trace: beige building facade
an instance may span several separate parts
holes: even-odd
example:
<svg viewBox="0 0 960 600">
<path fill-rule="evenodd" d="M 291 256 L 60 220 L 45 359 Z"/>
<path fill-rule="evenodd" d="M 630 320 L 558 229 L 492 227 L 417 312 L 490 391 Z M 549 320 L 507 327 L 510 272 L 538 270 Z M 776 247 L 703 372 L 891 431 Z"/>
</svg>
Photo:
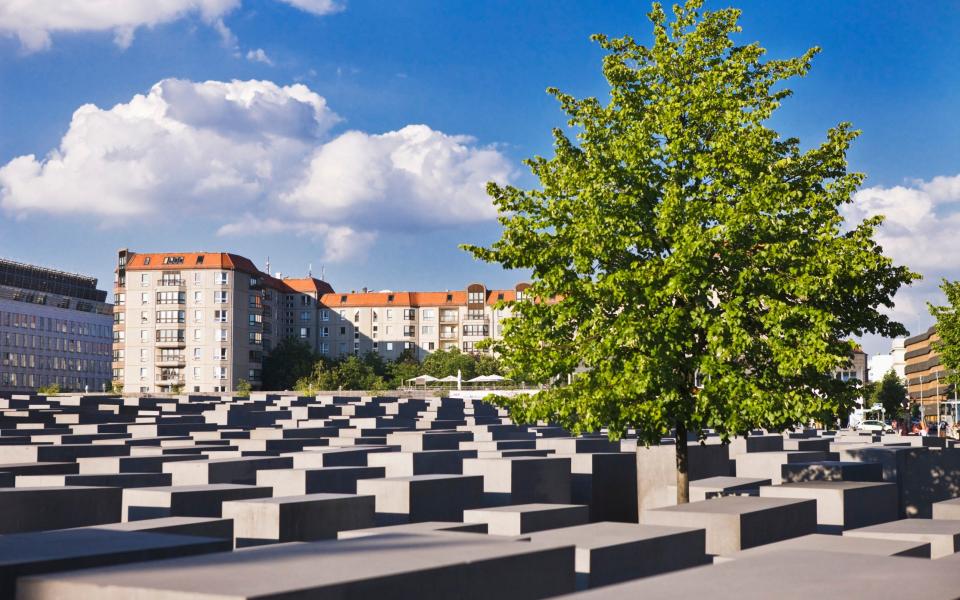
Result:
<svg viewBox="0 0 960 600">
<path fill-rule="evenodd" d="M 230 253 L 160 253 L 140 254 L 124 249 L 119 252 L 115 282 L 113 376 L 126 392 L 231 392 L 242 379 L 259 389 L 263 359 L 283 337 L 304 340 L 317 354 L 333 359 L 373 352 L 393 361 L 407 349 L 420 360 L 435 350 L 453 348 L 470 353 L 481 352 L 478 343 L 487 338 L 500 339 L 503 320 L 511 315 L 509 307 L 500 308 L 500 303 L 522 300 L 528 284 L 518 284 L 513 290 L 490 290 L 477 282 L 462 290 L 438 292 L 367 292 L 335 293 L 330 285 L 316 278 L 275 278 L 259 270 L 249 259 Z"/>
</svg>

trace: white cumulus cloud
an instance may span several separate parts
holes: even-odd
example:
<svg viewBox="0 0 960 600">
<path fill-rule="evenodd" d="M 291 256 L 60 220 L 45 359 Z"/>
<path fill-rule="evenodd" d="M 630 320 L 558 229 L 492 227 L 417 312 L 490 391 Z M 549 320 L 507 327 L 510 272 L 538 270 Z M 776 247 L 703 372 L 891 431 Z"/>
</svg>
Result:
<svg viewBox="0 0 960 600">
<path fill-rule="evenodd" d="M 942 303 L 944 298 L 938 288 L 941 278 L 960 279 L 960 261 L 956 260 L 956 240 L 960 225 L 960 174 L 953 176 L 939 176 L 927 181 L 913 181 L 901 186 L 864 188 L 856 193 L 851 204 L 845 208 L 845 216 L 851 223 L 880 213 L 887 218 L 877 233 L 877 240 L 887 255 L 892 257 L 897 264 L 905 265 L 923 276 L 923 280 L 901 290 L 896 297 L 896 307 L 890 312 L 913 333 L 920 333 L 933 323 L 925 302 Z"/>
<path fill-rule="evenodd" d="M 266 64 L 271 66 L 274 64 L 273 62 L 263 49 L 259 48 L 255 50 L 249 50 L 246 55 L 247 60 L 254 62 L 258 62 Z"/>
<path fill-rule="evenodd" d="M 330 131 L 341 119 L 327 106 L 326 100 L 302 84 L 280 86 L 269 81 L 193 82 L 168 78 L 156 84 L 146 93 L 107 109 L 87 104 L 77 109 L 58 147 L 45 156 L 21 155 L 0 166 L 0 209 L 9 216 L 25 218 L 40 213 L 67 217 L 96 216 L 101 223 L 123 224 L 133 217 L 203 219 L 222 236 L 288 233 L 323 240 L 328 261 L 362 256 L 382 231 L 421 231 L 452 224 L 486 221 L 496 216 L 485 190 L 486 181 L 508 182 L 514 176 L 510 162 L 496 150 L 478 145 L 471 137 L 444 134 L 425 125 L 413 125 L 377 135 L 352 130 L 335 136 Z"/>
<path fill-rule="evenodd" d="M 0 0 L 0 33 L 18 38 L 25 51 L 34 52 L 50 47 L 52 34 L 63 32 L 111 32 L 118 46 L 125 48 L 131 44 L 138 28 L 156 26 L 193 15 L 217 30 L 230 46 L 235 41 L 221 19 L 241 5 L 241 0 Z M 330 0 L 278 0 L 318 16 L 341 10 L 341 6 Z"/>
</svg>

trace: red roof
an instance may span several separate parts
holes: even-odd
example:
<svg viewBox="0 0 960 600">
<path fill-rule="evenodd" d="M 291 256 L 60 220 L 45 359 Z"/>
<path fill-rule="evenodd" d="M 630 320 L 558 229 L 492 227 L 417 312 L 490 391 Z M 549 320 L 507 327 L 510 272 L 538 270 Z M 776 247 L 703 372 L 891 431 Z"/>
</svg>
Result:
<svg viewBox="0 0 960 600">
<path fill-rule="evenodd" d="M 410 292 L 406 291 L 390 292 L 368 292 L 339 294 L 335 293 L 326 293 L 320 299 L 321 303 L 331 308 L 342 307 L 378 307 L 399 306 L 403 307 L 461 306 L 467 305 L 467 292 L 462 290 L 445 292 Z M 515 290 L 486 290 L 485 304 L 494 305 L 500 300 L 513 301 L 517 298 Z M 389 301 L 389 296 L 393 296 L 393 301 Z"/>
<path fill-rule="evenodd" d="M 129 257 L 125 269 L 129 271 L 150 270 L 214 269 L 219 270 L 234 270 L 256 275 L 261 274 L 258 268 L 248 259 L 238 255 L 227 253 L 214 253 L 203 252 L 199 253 L 146 253 L 142 254 L 134 253 Z"/>
</svg>

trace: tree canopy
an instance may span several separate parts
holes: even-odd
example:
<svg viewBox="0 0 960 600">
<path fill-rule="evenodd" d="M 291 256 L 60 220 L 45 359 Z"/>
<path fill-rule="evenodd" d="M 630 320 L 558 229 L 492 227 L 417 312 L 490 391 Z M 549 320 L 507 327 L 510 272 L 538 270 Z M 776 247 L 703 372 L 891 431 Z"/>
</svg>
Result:
<svg viewBox="0 0 960 600">
<path fill-rule="evenodd" d="M 954 385 L 960 384 L 960 282 L 953 282 L 943 279 L 940 286 L 946 297 L 947 305 L 936 305 L 928 304 L 929 311 L 936 320 L 935 328 L 939 339 L 934 345 L 939 355 L 941 364 L 949 371 L 947 378 Z"/>
<path fill-rule="evenodd" d="M 770 117 L 791 92 L 783 82 L 807 74 L 817 48 L 795 58 L 767 60 L 760 44 L 737 44 L 739 10 L 701 11 L 701 0 L 674 7 L 672 21 L 658 3 L 651 10 L 652 44 L 644 45 L 629 37 L 593 36 L 605 53 L 602 70 L 610 89 L 607 103 L 549 89 L 569 116 L 570 130 L 554 129 L 554 156 L 526 161 L 540 185 L 532 189 L 491 183 L 488 187 L 504 231 L 490 247 L 466 246 L 478 259 L 532 271 L 531 301 L 516 302 L 497 349 L 507 369 L 547 380 L 580 371 L 570 385 L 555 386 L 528 396 L 500 400 L 519 421 L 552 420 L 578 432 L 607 429 L 614 438 L 634 429 L 643 443 L 658 443 L 663 435 L 677 437 L 678 500 L 687 501 L 687 433 L 700 437 L 710 428 L 726 438 L 759 427 L 780 430 L 812 418 L 826 419 L 849 410 L 858 394 L 854 385 L 831 377 L 834 369 L 848 363 L 853 345 L 849 338 L 869 332 L 893 337 L 906 331 L 877 308 L 892 305 L 893 293 L 916 276 L 884 255 L 872 238 L 881 217 L 845 224 L 840 211 L 864 178 L 847 170 L 847 151 L 857 134 L 847 122 L 830 129 L 821 145 L 804 150 L 797 138 L 783 137 L 769 126 Z"/>
<path fill-rule="evenodd" d="M 907 389 L 895 371 L 892 369 L 885 373 L 881 381 L 868 383 L 867 398 L 869 406 L 880 404 L 884 409 L 887 418 L 895 418 L 905 410 L 905 403 L 907 396 Z"/>
</svg>

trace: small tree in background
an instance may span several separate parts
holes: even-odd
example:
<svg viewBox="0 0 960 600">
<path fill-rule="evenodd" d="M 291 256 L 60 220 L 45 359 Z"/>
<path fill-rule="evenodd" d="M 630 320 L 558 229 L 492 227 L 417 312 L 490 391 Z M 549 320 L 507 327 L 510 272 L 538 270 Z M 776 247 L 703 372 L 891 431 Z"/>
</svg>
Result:
<svg viewBox="0 0 960 600">
<path fill-rule="evenodd" d="M 234 395 L 239 398 L 249 398 L 252 390 L 252 386 L 250 382 L 245 379 L 239 379 L 235 387 Z"/>
<path fill-rule="evenodd" d="M 960 384 L 960 282 L 952 282 L 945 279 L 941 282 L 940 288 L 946 296 L 947 304 L 939 306 L 927 303 L 930 313 L 936 320 L 935 328 L 939 339 L 934 344 L 934 348 L 939 355 L 941 364 L 948 370 L 947 380 L 955 385 Z"/>
<path fill-rule="evenodd" d="M 653 44 L 647 47 L 630 38 L 593 37 L 605 51 L 602 71 L 610 87 L 609 103 L 552 91 L 569 117 L 576 139 L 554 130 L 554 156 L 526 162 L 541 184 L 535 190 L 489 184 L 504 233 L 490 248 L 467 246 L 477 258 L 511 269 L 532 269 L 531 301 L 516 302 L 497 349 L 508 370 L 541 381 L 561 379 L 583 367 L 572 383 L 501 401 L 519 422 L 554 421 L 578 433 L 607 429 L 614 439 L 634 428 L 642 442 L 653 445 L 669 434 L 676 436 L 677 500 L 688 502 L 687 434 L 701 439 L 710 428 L 726 439 L 760 427 L 775 430 L 849 411 L 859 393 L 855 385 L 832 377 L 833 370 L 848 363 L 854 345 L 847 338 L 869 332 L 891 337 L 907 333 L 877 308 L 891 305 L 894 292 L 917 276 L 888 259 L 872 238 L 881 217 L 846 225 L 840 211 L 864 178 L 847 170 L 846 152 L 857 133 L 844 123 L 828 131 L 823 145 L 803 151 L 797 138 L 783 138 L 766 124 L 790 92 L 783 83 L 808 71 L 816 48 L 797 58 L 763 61 L 765 52 L 758 44 L 738 45 L 733 38 L 740 30 L 735 8 L 700 13 L 701 0 L 674 7 L 672 23 L 658 3 L 652 8 Z"/>
<path fill-rule="evenodd" d="M 896 418 L 904 412 L 907 395 L 907 388 L 895 371 L 892 369 L 886 372 L 880 381 L 867 383 L 866 398 L 870 406 L 881 404 L 888 418 Z"/>
<path fill-rule="evenodd" d="M 309 344 L 301 340 L 293 338 L 284 338 L 264 358 L 262 364 L 262 390 L 280 390 L 293 389 L 298 379 L 310 376 L 319 357 L 315 354 Z"/>
</svg>

